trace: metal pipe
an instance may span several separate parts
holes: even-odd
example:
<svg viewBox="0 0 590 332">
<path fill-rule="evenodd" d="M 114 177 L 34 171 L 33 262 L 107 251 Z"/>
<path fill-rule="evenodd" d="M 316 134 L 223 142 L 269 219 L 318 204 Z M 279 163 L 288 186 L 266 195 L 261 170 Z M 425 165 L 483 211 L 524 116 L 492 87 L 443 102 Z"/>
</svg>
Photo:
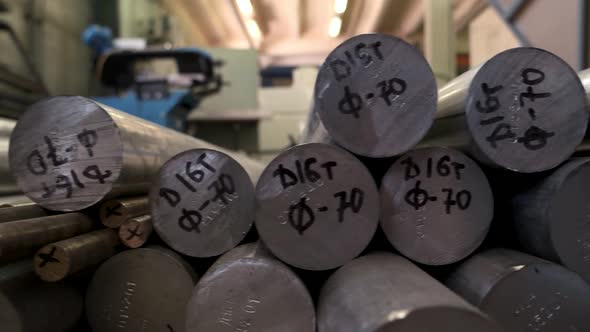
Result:
<svg viewBox="0 0 590 332">
<path fill-rule="evenodd" d="M 516 195 L 511 201 L 511 209 L 517 235 L 520 243 L 525 251 L 534 255 L 559 263 L 576 272 L 590 282 L 590 225 L 587 220 L 590 212 L 587 199 L 590 195 L 590 188 L 586 185 L 590 179 L 590 158 L 574 158 L 527 190 Z"/>
<path fill-rule="evenodd" d="M 12 195 L 0 196 L 0 207 L 9 207 L 21 205 L 26 204 L 33 204 L 33 202 L 27 197 L 23 195 L 13 194 Z"/>
<path fill-rule="evenodd" d="M 120 241 L 128 248 L 138 248 L 142 246 L 146 243 L 150 236 L 153 230 L 152 219 L 151 215 L 145 215 L 126 220 L 120 227 L 118 232 Z"/>
<path fill-rule="evenodd" d="M 46 245 L 35 254 L 34 261 L 35 272 L 42 280 L 50 282 L 56 282 L 62 280 L 75 273 L 91 267 L 116 254 L 119 250 L 120 243 L 117 231 L 112 229 L 102 229 Z"/>
<path fill-rule="evenodd" d="M 246 169 L 225 153 L 209 149 L 192 149 L 176 155 L 163 165 L 150 191 L 150 207 L 154 229 L 167 244 L 178 252 L 195 257 L 210 257 L 219 255 L 238 245 L 244 238 L 252 226 L 255 206 L 254 186 L 249 174 L 260 174 L 263 167 L 257 164 L 247 165 L 255 169 Z"/>
<path fill-rule="evenodd" d="M 9 138 L 11 133 L 16 125 L 17 121 L 10 119 L 0 117 L 0 137 L 3 138 Z"/>
<path fill-rule="evenodd" d="M 293 271 L 273 257 L 257 243 L 251 243 L 234 248 L 219 258 L 204 275 L 196 286 L 187 308 L 187 331 L 256 331 L 311 332 L 315 331 L 315 312 L 313 302 L 305 286 Z"/>
<path fill-rule="evenodd" d="M 519 47 L 497 54 L 480 67 L 467 72 L 453 80 L 439 91 L 439 97 L 437 119 L 431 131 L 424 140 L 424 144 L 450 144 L 467 152 L 479 161 L 494 167 L 525 173 L 538 172 L 554 168 L 571 156 L 584 137 L 589 117 L 586 94 L 578 76 L 570 66 L 554 54 L 537 48 Z"/>
<path fill-rule="evenodd" d="M 39 206 L 33 203 L 29 204 L 25 204 L 0 208 L 0 223 L 27 219 L 36 218 L 47 216 L 47 211 Z"/>
<path fill-rule="evenodd" d="M 431 265 L 442 265 L 454 263 L 468 256 L 482 243 L 490 227 L 494 212 L 494 198 L 485 174 L 476 163 L 459 151 L 442 147 L 428 147 L 412 150 L 395 161 L 382 180 L 380 191 L 381 201 L 381 226 L 390 243 L 403 255 L 419 263 Z"/>
<path fill-rule="evenodd" d="M 354 36 L 341 44 L 332 51 L 320 68 L 315 85 L 314 100 L 315 107 L 310 116 L 305 142 L 326 142 L 326 135 L 315 133 L 316 129 L 325 130 L 330 140 L 358 155 L 377 158 L 389 157 L 401 154 L 413 147 L 422 139 L 431 126 L 436 108 L 437 91 L 434 75 L 426 60 L 418 50 L 401 39 L 385 34 L 375 33 Z"/>
<path fill-rule="evenodd" d="M 590 320 L 587 309 L 590 304 L 590 286 L 578 275 L 560 266 L 538 258 L 507 249 L 493 249 L 474 255 L 453 271 L 446 282 L 447 286 L 486 313 L 510 331 L 542 331 L 551 332 L 574 331 L 590 331 Z"/>
<path fill-rule="evenodd" d="M 0 307 L 2 331 L 21 332 L 60 332 L 72 330 L 81 318 L 83 310 L 83 301 L 81 295 L 73 288 L 64 284 L 51 284 L 40 281 L 34 274 L 31 259 L 0 267 Z"/>
<path fill-rule="evenodd" d="M 15 179 L 10 171 L 9 158 L 9 139 L 2 137 L 0 139 L 0 195 L 14 194 L 19 192 Z"/>
<path fill-rule="evenodd" d="M 123 198 L 111 199 L 104 202 L 101 205 L 99 214 L 101 222 L 104 226 L 111 228 L 119 228 L 123 223 L 125 221 L 131 218 L 144 215 L 149 211 L 148 198 L 147 196 L 141 196 L 139 197 Z"/>
<path fill-rule="evenodd" d="M 377 227 L 379 216 L 379 198 L 376 184 L 368 170 L 355 156 L 336 146 L 319 143 L 311 143 L 296 146 L 284 151 L 271 161 L 262 174 L 256 188 L 256 227 L 261 239 L 273 254 L 288 264 L 307 270 L 325 270 L 335 268 L 358 256 L 368 245 Z"/>
<path fill-rule="evenodd" d="M 384 252 L 377 252 L 356 259 L 339 269 L 330 277 L 321 290 L 318 306 L 318 332 L 382 332 L 439 331 L 443 332 L 502 331 L 496 325 L 477 310 L 403 257 Z"/>
<path fill-rule="evenodd" d="M 76 96 L 62 97 L 47 98 L 34 104 L 23 114 L 11 136 L 10 153 L 10 166 L 20 189 L 35 202 L 50 210 L 65 211 L 79 210 L 93 205 L 105 198 L 146 193 L 160 166 L 171 157 L 183 151 L 194 148 L 208 148 L 221 151 L 231 156 L 243 165 L 249 165 L 253 161 L 235 152 L 230 152 L 198 139 L 138 118 L 83 97 Z"/>
<path fill-rule="evenodd" d="M 101 265 L 93 276 L 86 295 L 86 312 L 90 328 L 95 332 L 109 332 L 117 330 L 140 331 L 184 331 L 186 322 L 186 307 L 197 278 L 188 264 L 172 251 L 159 247 L 150 247 L 124 251 L 110 258 Z"/>
<path fill-rule="evenodd" d="M 92 220 L 85 215 L 80 213 L 69 213 L 64 214 L 0 223 L 0 259 L 4 260 L 16 257 L 22 257 L 32 253 L 41 246 L 91 231 L 94 226 Z"/>
</svg>

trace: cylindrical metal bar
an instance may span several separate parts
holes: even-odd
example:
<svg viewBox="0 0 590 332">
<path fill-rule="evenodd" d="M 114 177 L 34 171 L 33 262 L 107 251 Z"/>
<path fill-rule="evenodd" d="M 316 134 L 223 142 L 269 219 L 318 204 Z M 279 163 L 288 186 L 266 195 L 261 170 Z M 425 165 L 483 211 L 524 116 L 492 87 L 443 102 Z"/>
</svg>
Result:
<svg viewBox="0 0 590 332">
<path fill-rule="evenodd" d="M 78 292 L 69 286 L 60 284 L 51 284 L 40 281 L 33 272 L 33 267 L 31 259 L 22 262 L 14 263 L 0 268 L 0 320 L 2 331 L 19 332 L 58 332 L 69 331 L 73 329 L 82 316 L 83 308 L 82 298 Z"/>
<path fill-rule="evenodd" d="M 446 332 L 501 331 L 493 322 L 489 320 L 476 309 L 460 298 L 434 279 L 404 258 L 390 253 L 378 252 L 355 259 L 338 270 L 330 277 L 321 290 L 318 308 L 318 332 L 389 332 L 434 331 Z"/>
<path fill-rule="evenodd" d="M 168 331 L 185 331 L 186 317 L 186 307 L 196 280 L 196 276 L 190 267 L 178 255 L 171 251 L 160 247 L 149 247 L 124 251 L 110 258 L 99 267 L 90 284 L 86 297 L 86 313 L 92 332 L 109 332 L 118 330 L 155 332 Z"/>
<path fill-rule="evenodd" d="M 260 244 L 252 243 L 237 247 L 219 258 L 200 280 L 196 286 L 188 306 L 187 331 L 256 331 L 311 332 L 315 331 L 315 312 L 313 302 L 305 286 L 294 272 L 267 253 Z"/>
<path fill-rule="evenodd" d="M 16 182 L 10 170 L 9 157 L 9 141 L 8 137 L 0 137 L 0 195 L 14 194 L 19 192 Z"/>
<path fill-rule="evenodd" d="M 476 163 L 459 151 L 441 147 L 428 147 L 413 150 L 405 154 L 395 161 L 382 180 L 380 191 L 381 199 L 381 226 L 392 245 L 405 256 L 422 264 L 435 265 L 445 265 L 461 260 L 473 252 L 483 241 L 490 227 L 494 212 L 494 204 L 492 191 L 485 175 Z"/>
<path fill-rule="evenodd" d="M 48 98 L 34 104 L 23 114 L 11 136 L 10 153 L 11 169 L 21 190 L 34 201 L 49 210 L 68 211 L 79 210 L 91 206 L 105 198 L 146 193 L 160 166 L 171 157 L 183 151 L 194 148 L 208 148 L 222 151 L 246 166 L 253 161 L 239 154 L 230 152 L 203 141 L 124 113 L 86 98 L 76 96 L 62 97 Z"/>
<path fill-rule="evenodd" d="M 145 215 L 149 210 L 148 196 L 139 196 L 141 197 L 124 198 L 120 198 L 108 200 L 102 203 L 99 211 L 101 223 L 105 226 L 111 228 L 117 228 L 121 226 L 123 222 L 131 218 L 143 215 Z"/>
<path fill-rule="evenodd" d="M 519 241 L 525 251 L 537 256 L 559 263 L 576 272 L 590 283 L 590 224 L 587 219 L 590 212 L 587 200 L 590 195 L 590 189 L 587 184 L 590 180 L 590 158 L 575 158 L 563 165 L 538 183 L 526 191 L 518 194 L 511 201 L 513 218 Z"/>
<path fill-rule="evenodd" d="M 389 157 L 401 154 L 413 147 L 421 140 L 431 126 L 436 108 L 437 91 L 434 75 L 427 62 L 419 51 L 401 39 L 388 35 L 375 33 L 359 35 L 346 40 L 331 52 L 320 68 L 315 86 L 314 109 L 310 115 L 305 142 L 326 142 L 325 133 L 316 133 L 316 130 L 326 131 L 332 141 L 356 154 L 376 158 Z"/>
<path fill-rule="evenodd" d="M 0 196 L 0 207 L 10 207 L 20 205 L 28 204 L 32 204 L 33 202 L 27 197 L 23 195 L 15 194 L 11 194 L 13 195 Z"/>
<path fill-rule="evenodd" d="M 521 47 L 508 50 L 494 56 L 483 65 L 458 77 L 440 90 L 437 119 L 423 143 L 443 144 L 463 149 L 480 161 L 495 167 L 526 173 L 544 171 L 557 166 L 571 156 L 584 137 L 589 119 L 588 105 L 586 94 L 578 76 L 570 66 L 554 54 L 537 48 Z"/>
<path fill-rule="evenodd" d="M 586 69 L 579 72 L 578 71 L 578 76 L 586 92 L 588 100 L 590 104 L 590 69 Z"/>
<path fill-rule="evenodd" d="M 379 217 L 379 198 L 376 184 L 368 170 L 355 156 L 336 146 L 319 143 L 311 143 L 296 146 L 285 151 L 272 160 L 262 174 L 256 188 L 256 228 L 261 238 L 273 254 L 290 265 L 309 270 L 325 270 L 335 268 L 358 256 L 367 246 L 376 230 Z"/>
<path fill-rule="evenodd" d="M 7 259 L 15 257 L 20 257 L 32 253 L 41 246 L 68 238 L 91 231 L 93 227 L 93 222 L 86 215 L 79 213 L 64 214 L 0 223 L 0 259 Z"/>
<path fill-rule="evenodd" d="M 44 281 L 54 282 L 59 281 L 77 272 L 95 265 L 117 253 L 120 243 L 117 230 L 109 229 L 102 229 L 46 245 L 37 252 L 34 259 L 34 265 L 36 274 Z"/>
<path fill-rule="evenodd" d="M 26 204 L 6 207 L 0 208 L 0 223 L 27 219 L 36 218 L 47 216 L 47 211 L 36 204 L 32 203 L 30 204 Z"/>
<path fill-rule="evenodd" d="M 195 257 L 210 257 L 222 254 L 236 246 L 247 234 L 253 223 L 255 202 L 253 183 L 248 173 L 259 174 L 262 166 L 248 172 L 236 161 L 224 153 L 209 149 L 194 149 L 183 152 L 172 158 L 163 165 L 150 191 L 150 207 L 154 227 L 159 236 L 172 248 L 184 254 Z"/>
<path fill-rule="evenodd" d="M 509 331 L 541 331 L 552 332 L 575 331 L 590 331 L 590 319 L 587 309 L 590 305 L 590 286 L 578 275 L 560 266 L 538 258 L 506 249 L 492 249 L 473 256 L 459 266 L 449 277 L 446 285 L 496 320 Z"/>
<path fill-rule="evenodd" d="M 120 227 L 118 232 L 120 241 L 127 247 L 132 248 L 138 248 L 142 246 L 146 243 L 149 238 L 151 234 L 153 229 L 152 222 L 152 217 L 149 215 L 145 215 L 126 220 Z"/>
<path fill-rule="evenodd" d="M 9 138 L 11 133 L 16 125 L 17 121 L 10 119 L 4 118 L 0 118 L 0 138 Z"/>
</svg>

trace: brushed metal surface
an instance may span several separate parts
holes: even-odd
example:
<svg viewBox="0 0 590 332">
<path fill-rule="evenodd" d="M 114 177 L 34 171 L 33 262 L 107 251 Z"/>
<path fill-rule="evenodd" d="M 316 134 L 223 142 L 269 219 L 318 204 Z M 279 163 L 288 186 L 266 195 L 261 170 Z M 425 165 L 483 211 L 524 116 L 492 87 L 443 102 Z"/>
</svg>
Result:
<svg viewBox="0 0 590 332">
<path fill-rule="evenodd" d="M 247 331 L 266 332 L 315 332 L 315 312 L 312 300 L 305 286 L 293 271 L 266 252 L 259 244 L 251 243 L 233 249 L 219 258 L 201 279 L 195 288 L 187 309 L 187 332 Z"/>
<path fill-rule="evenodd" d="M 247 172 L 240 164 L 225 153 L 209 149 L 194 149 L 177 154 L 163 165 L 150 191 L 150 207 L 154 228 L 158 234 L 170 247 L 184 254 L 195 257 L 209 257 L 219 255 L 235 247 L 246 235 L 253 223 L 255 203 L 254 186 Z"/>
<path fill-rule="evenodd" d="M 36 218 L 40 217 L 47 216 L 47 211 L 39 206 L 33 203 L 24 204 L 4 207 L 0 208 L 0 223 L 27 219 Z"/>
<path fill-rule="evenodd" d="M 315 108 L 331 139 L 339 145 L 356 154 L 371 157 L 389 157 L 403 153 L 418 143 L 430 128 L 436 108 L 437 92 L 435 78 L 429 65 L 420 52 L 408 43 L 394 36 L 376 33 L 355 36 L 345 41 L 332 51 L 320 68 L 315 86 Z"/>
<path fill-rule="evenodd" d="M 412 150 L 396 160 L 383 178 L 380 190 L 381 200 L 381 226 L 391 244 L 403 255 L 422 264 L 443 265 L 456 262 L 471 254 L 483 241 L 489 229 L 494 213 L 494 200 L 490 186 L 484 173 L 475 162 L 459 151 L 442 147 L 430 147 Z"/>
<path fill-rule="evenodd" d="M 376 229 L 379 216 L 379 200 L 377 188 L 371 175 L 364 165 L 354 156 L 342 149 L 332 145 L 317 143 L 311 143 L 296 146 L 285 151 L 272 160 L 261 176 L 256 188 L 256 227 L 261 238 L 273 254 L 290 265 L 309 270 L 324 270 L 338 267 L 357 256 L 366 248 Z"/>
<path fill-rule="evenodd" d="M 348 263 L 338 270 L 330 277 L 321 290 L 318 308 L 318 332 L 390 332 L 439 331 L 443 332 L 502 331 L 476 309 L 403 257 L 391 253 L 377 252 L 358 258 Z"/>
</svg>

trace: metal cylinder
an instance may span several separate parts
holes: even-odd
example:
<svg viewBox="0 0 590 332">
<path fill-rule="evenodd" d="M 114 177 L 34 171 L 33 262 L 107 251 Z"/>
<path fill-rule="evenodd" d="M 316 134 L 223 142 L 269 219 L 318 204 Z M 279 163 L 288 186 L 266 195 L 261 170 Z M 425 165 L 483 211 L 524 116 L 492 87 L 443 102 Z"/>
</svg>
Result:
<svg viewBox="0 0 590 332">
<path fill-rule="evenodd" d="M 120 227 L 118 232 L 120 241 L 128 248 L 138 248 L 142 246 L 146 243 L 149 238 L 151 234 L 153 229 L 152 222 L 152 217 L 149 215 L 145 215 L 126 220 Z"/>
<path fill-rule="evenodd" d="M 443 332 L 502 331 L 495 324 L 474 308 L 403 257 L 384 252 L 378 252 L 355 259 L 338 270 L 330 277 L 321 290 L 318 308 L 318 332 L 394 332 L 438 331 Z"/>
<path fill-rule="evenodd" d="M 472 256 L 451 273 L 446 282 L 447 286 L 496 320 L 509 331 L 541 331 L 552 332 L 575 331 L 590 331 L 590 317 L 587 309 L 590 305 L 590 286 L 578 275 L 560 266 L 538 258 L 506 249 L 492 249 Z"/>
<path fill-rule="evenodd" d="M 9 158 L 9 137 L 0 137 L 0 195 L 14 194 L 19 192 L 16 182 L 13 176 L 10 171 Z"/>
<path fill-rule="evenodd" d="M 483 241 L 490 227 L 494 212 L 493 194 L 485 174 L 476 163 L 459 151 L 442 147 L 428 147 L 413 150 L 405 154 L 394 162 L 383 178 L 380 189 L 381 201 L 381 226 L 390 243 L 403 255 L 422 264 L 435 265 L 445 265 L 461 260 L 473 252 Z"/>
<path fill-rule="evenodd" d="M 27 197 L 23 195 L 15 194 L 10 195 L 0 196 L 0 207 L 9 207 L 26 204 L 32 204 L 33 202 Z"/>
<path fill-rule="evenodd" d="M 0 138 L 8 138 L 16 125 L 17 121 L 10 119 L 4 118 L 0 118 Z"/>
<path fill-rule="evenodd" d="M 526 173 L 544 171 L 557 166 L 571 156 L 584 137 L 589 117 L 586 94 L 578 76 L 569 65 L 552 53 L 537 48 L 521 47 L 502 52 L 493 57 L 480 67 L 467 72 L 449 83 L 439 91 L 437 120 L 425 140 L 426 144 L 433 142 L 463 149 L 480 161 L 495 167 Z"/>
<path fill-rule="evenodd" d="M 39 206 L 33 203 L 29 204 L 25 204 L 0 208 L 0 223 L 41 217 L 47 216 L 47 211 Z"/>
<path fill-rule="evenodd" d="M 86 215 L 79 213 L 64 214 L 0 223 L 0 260 L 9 259 L 15 257 L 21 257 L 25 255 L 33 253 L 41 246 L 91 231 L 93 227 L 93 222 Z"/>
<path fill-rule="evenodd" d="M 526 191 L 518 194 L 511 200 L 511 209 L 517 235 L 520 243 L 525 251 L 537 256 L 559 263 L 576 272 L 590 283 L 590 224 L 587 219 L 590 214 L 590 207 L 587 203 L 587 199 L 590 195 L 590 189 L 587 184 L 590 180 L 590 158 L 575 158 L 566 163 L 535 185 Z"/>
<path fill-rule="evenodd" d="M 104 202 L 101 205 L 99 214 L 101 222 L 104 226 L 111 228 L 117 228 L 121 226 L 123 222 L 131 218 L 144 215 L 149 211 L 148 196 L 138 196 L 140 197 L 123 198 L 111 199 Z"/>
<path fill-rule="evenodd" d="M 160 247 L 149 247 L 124 251 L 110 258 L 99 267 L 91 282 L 86 295 L 86 313 L 92 332 L 108 332 L 121 330 L 155 332 L 168 331 L 181 332 L 185 331 L 186 317 L 186 307 L 196 280 L 196 276 L 192 270 L 178 255 L 171 251 Z"/>
<path fill-rule="evenodd" d="M 209 257 L 219 255 L 231 249 L 244 239 L 253 223 L 255 202 L 254 193 L 254 186 L 249 174 L 259 174 L 263 168 L 256 165 L 255 169 L 247 170 L 225 153 L 209 149 L 193 149 L 181 153 L 172 158 L 163 165 L 150 191 L 150 208 L 154 227 L 159 236 L 172 248 L 184 254 L 195 257 Z"/>
<path fill-rule="evenodd" d="M 207 148 L 219 150 L 230 155 L 244 166 L 253 161 L 236 153 L 232 153 L 190 136 L 157 125 L 85 98 L 76 96 L 68 97 L 60 96 L 45 99 L 34 104 L 23 114 L 11 136 L 10 153 L 10 165 L 19 187 L 31 199 L 47 209 L 61 211 L 75 211 L 91 206 L 105 198 L 146 193 L 160 166 L 171 157 L 183 151 L 194 148 Z"/>
<path fill-rule="evenodd" d="M 303 141 L 323 142 L 327 140 L 324 134 L 317 134 L 316 130 L 326 131 L 332 141 L 356 154 L 374 158 L 389 157 L 403 153 L 411 148 L 421 140 L 431 126 L 435 111 L 437 94 L 435 78 L 429 65 L 420 52 L 408 43 L 393 36 L 377 33 L 359 35 L 346 40 L 332 51 L 320 68 L 315 86 L 314 111 L 317 115 L 311 114 L 306 137 Z M 321 124 L 317 123 L 321 118 Z"/>
<path fill-rule="evenodd" d="M 586 69 L 579 72 L 578 71 L 578 76 L 586 92 L 587 98 L 590 104 L 590 69 Z"/>
<path fill-rule="evenodd" d="M 0 324 L 2 331 L 19 332 L 60 332 L 73 330 L 77 323 L 81 319 L 83 310 L 83 301 L 79 293 L 70 286 L 61 284 L 51 284 L 40 281 L 33 272 L 33 267 L 31 259 L 0 267 Z"/>
<path fill-rule="evenodd" d="M 59 281 L 75 273 L 95 265 L 117 253 L 120 243 L 117 231 L 110 229 L 102 229 L 46 245 L 37 252 L 34 258 L 35 273 L 44 281 L 54 282 Z"/>
<path fill-rule="evenodd" d="M 376 230 L 379 217 L 379 201 L 377 187 L 371 175 L 364 165 L 353 155 L 335 146 L 321 143 L 310 143 L 296 146 L 285 151 L 272 160 L 262 174 L 256 188 L 256 227 L 260 237 L 274 255 L 290 265 L 309 270 L 325 270 L 338 267 L 357 256 L 366 248 Z"/>
<path fill-rule="evenodd" d="M 315 332 L 315 309 L 311 298 L 305 286 L 295 273 L 270 255 L 258 243 L 251 243 L 233 249 L 218 259 L 197 284 L 188 305 L 187 332 L 209 331 L 254 331 Z"/>
</svg>

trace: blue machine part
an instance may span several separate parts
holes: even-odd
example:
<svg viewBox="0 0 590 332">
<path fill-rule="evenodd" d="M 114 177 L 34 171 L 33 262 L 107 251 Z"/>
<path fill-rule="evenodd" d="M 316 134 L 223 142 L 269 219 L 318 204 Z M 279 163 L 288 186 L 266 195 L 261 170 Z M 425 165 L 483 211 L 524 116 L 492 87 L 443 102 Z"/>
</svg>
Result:
<svg viewBox="0 0 590 332">
<path fill-rule="evenodd" d="M 185 127 L 186 117 L 189 111 L 198 104 L 198 99 L 187 91 L 170 91 L 169 95 L 165 98 L 157 99 L 140 99 L 135 90 L 131 90 L 120 96 L 111 96 L 91 97 L 96 101 L 125 112 L 141 118 L 178 131 L 184 131 Z"/>
<path fill-rule="evenodd" d="M 113 37 L 112 32 L 110 28 L 97 25 L 94 24 L 87 27 L 84 31 L 82 35 L 82 39 L 84 43 L 90 47 L 93 50 L 95 58 L 105 53 L 109 50 L 113 48 Z"/>
</svg>

